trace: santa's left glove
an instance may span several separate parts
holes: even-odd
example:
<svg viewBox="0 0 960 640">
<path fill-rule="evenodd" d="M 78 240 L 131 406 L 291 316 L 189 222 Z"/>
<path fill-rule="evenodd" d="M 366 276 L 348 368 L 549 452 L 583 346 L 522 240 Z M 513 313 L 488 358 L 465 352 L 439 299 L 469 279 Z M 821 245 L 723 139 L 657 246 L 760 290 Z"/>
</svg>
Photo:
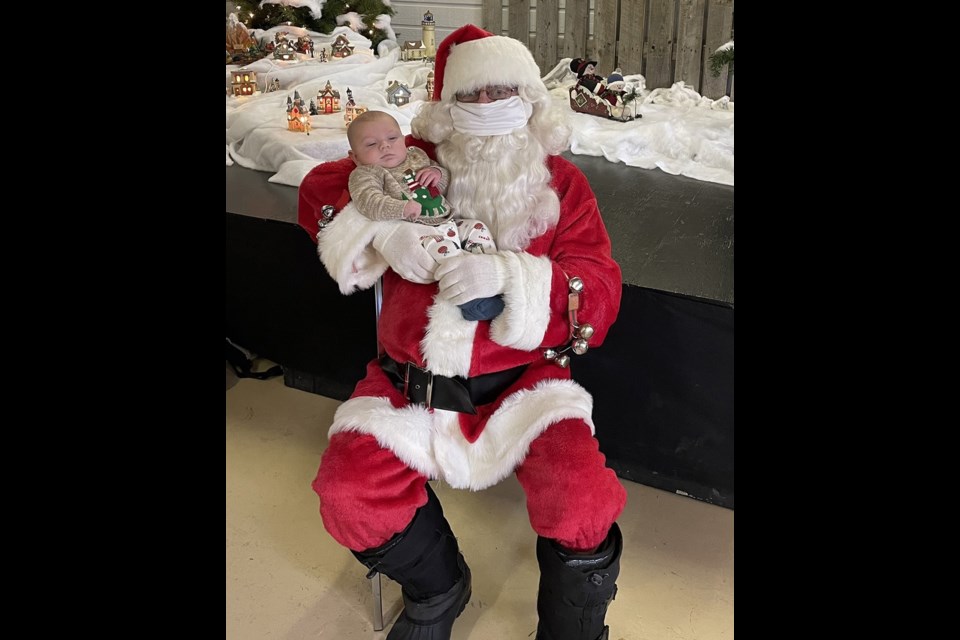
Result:
<svg viewBox="0 0 960 640">
<path fill-rule="evenodd" d="M 467 253 L 443 260 L 437 267 L 434 275 L 439 285 L 438 298 L 446 300 L 456 305 L 460 305 L 475 299 L 493 297 L 503 292 L 506 288 L 508 271 L 507 260 L 502 254 L 474 254 Z"/>
</svg>

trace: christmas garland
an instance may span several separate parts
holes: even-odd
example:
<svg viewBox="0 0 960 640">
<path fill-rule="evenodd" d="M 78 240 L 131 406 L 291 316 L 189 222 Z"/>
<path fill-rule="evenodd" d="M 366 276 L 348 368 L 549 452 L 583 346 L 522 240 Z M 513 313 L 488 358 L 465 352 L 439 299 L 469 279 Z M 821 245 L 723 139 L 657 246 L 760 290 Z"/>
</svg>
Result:
<svg viewBox="0 0 960 640">
<path fill-rule="evenodd" d="M 718 77 L 725 66 L 729 65 L 729 73 L 734 73 L 734 41 L 731 40 L 720 47 L 709 57 L 710 67 L 713 76 Z"/>
</svg>

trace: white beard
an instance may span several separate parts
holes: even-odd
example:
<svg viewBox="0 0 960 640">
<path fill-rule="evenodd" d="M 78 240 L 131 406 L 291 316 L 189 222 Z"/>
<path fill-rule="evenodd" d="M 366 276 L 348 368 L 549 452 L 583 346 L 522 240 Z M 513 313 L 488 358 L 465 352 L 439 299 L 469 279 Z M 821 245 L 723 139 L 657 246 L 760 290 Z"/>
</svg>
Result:
<svg viewBox="0 0 960 640">
<path fill-rule="evenodd" d="M 539 237 L 559 220 L 559 199 L 550 185 L 551 177 L 546 166 L 547 152 L 538 140 L 526 130 L 504 135 L 480 137 L 455 132 L 436 146 L 438 160 L 450 171 L 450 183 L 446 196 L 452 206 L 455 217 L 482 220 L 490 229 L 499 250 L 517 251 L 525 249 L 533 238 Z"/>
</svg>

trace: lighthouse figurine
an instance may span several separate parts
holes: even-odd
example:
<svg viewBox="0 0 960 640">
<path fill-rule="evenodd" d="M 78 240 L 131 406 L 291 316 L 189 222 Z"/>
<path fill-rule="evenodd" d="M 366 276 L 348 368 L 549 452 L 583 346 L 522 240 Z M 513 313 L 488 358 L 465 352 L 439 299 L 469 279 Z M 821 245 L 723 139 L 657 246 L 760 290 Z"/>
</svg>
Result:
<svg viewBox="0 0 960 640">
<path fill-rule="evenodd" d="M 422 36 L 421 40 L 425 50 L 424 57 L 429 60 L 434 60 L 436 53 L 435 30 L 435 23 L 433 15 L 428 9 L 424 15 L 421 23 L 422 29 Z"/>
</svg>

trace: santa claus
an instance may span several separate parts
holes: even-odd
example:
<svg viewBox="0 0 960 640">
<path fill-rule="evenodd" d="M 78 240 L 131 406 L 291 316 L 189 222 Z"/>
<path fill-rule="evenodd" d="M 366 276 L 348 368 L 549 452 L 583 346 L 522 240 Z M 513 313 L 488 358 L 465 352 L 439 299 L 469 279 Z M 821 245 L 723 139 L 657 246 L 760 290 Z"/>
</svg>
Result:
<svg viewBox="0 0 960 640">
<path fill-rule="evenodd" d="M 455 488 L 481 490 L 515 473 L 525 493 L 542 577 L 536 602 L 538 640 L 600 640 L 610 633 L 603 620 L 615 592 L 623 541 L 616 520 L 624 507 L 627 493 L 597 447 L 591 394 L 571 379 L 570 357 L 601 345 L 620 308 L 621 278 L 593 192 L 580 169 L 559 155 L 569 144 L 564 110 L 555 108 L 529 50 L 521 42 L 467 25 L 447 36 L 436 52 L 434 100 L 416 115 L 406 144 L 420 147 L 451 171 L 447 197 L 457 217 L 483 220 L 494 235 L 496 254 L 463 254 L 437 263 L 420 244 L 418 226 L 404 221 L 372 221 L 359 214 L 343 192 L 353 163 L 348 159 L 322 164 L 306 176 L 300 187 L 300 220 L 317 220 L 324 205 L 337 203 L 341 210 L 317 233 L 319 257 L 344 294 L 373 286 L 382 276 L 382 305 L 377 334 L 384 354 L 368 364 L 366 376 L 336 413 L 313 487 L 320 498 L 320 511 L 326 530 L 364 564 L 399 582 L 405 607 L 387 638 L 449 639 L 454 622 L 471 597 L 471 573 L 428 480 L 440 480 Z M 499 294 L 505 303 L 502 313 L 490 321 L 466 321 L 457 304 Z"/>
</svg>

